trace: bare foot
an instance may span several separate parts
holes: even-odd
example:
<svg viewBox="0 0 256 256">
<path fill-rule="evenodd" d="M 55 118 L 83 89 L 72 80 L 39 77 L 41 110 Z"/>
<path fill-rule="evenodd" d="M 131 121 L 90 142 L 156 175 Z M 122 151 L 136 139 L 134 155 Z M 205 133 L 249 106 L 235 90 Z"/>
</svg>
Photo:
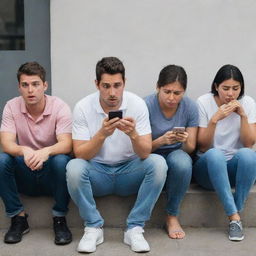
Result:
<svg viewBox="0 0 256 256">
<path fill-rule="evenodd" d="M 180 225 L 180 224 L 177 217 L 175 216 L 168 215 L 166 221 L 166 229 L 169 237 L 173 239 L 181 239 L 185 237 L 185 233 Z"/>
</svg>

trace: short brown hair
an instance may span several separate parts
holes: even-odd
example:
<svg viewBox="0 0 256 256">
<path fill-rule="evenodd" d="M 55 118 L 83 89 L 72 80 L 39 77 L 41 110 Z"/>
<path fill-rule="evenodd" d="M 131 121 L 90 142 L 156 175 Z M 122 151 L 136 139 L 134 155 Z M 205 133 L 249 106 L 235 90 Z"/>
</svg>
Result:
<svg viewBox="0 0 256 256">
<path fill-rule="evenodd" d="M 46 80 L 46 72 L 45 70 L 39 63 L 35 62 L 28 62 L 21 65 L 18 70 L 17 75 L 18 82 L 20 82 L 20 77 L 22 74 L 29 75 L 36 75 L 40 77 L 43 82 L 47 81 Z"/>
</svg>

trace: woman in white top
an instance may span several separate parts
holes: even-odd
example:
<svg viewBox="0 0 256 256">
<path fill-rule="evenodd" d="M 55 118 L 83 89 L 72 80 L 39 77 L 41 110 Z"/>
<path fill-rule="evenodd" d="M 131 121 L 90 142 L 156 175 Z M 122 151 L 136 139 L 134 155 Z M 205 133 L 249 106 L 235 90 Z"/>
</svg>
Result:
<svg viewBox="0 0 256 256">
<path fill-rule="evenodd" d="M 256 179 L 256 157 L 255 153 L 251 148 L 255 142 L 256 134 L 256 108 L 254 100 L 250 97 L 244 95 L 244 82 L 242 74 L 237 67 L 230 65 L 224 65 L 217 73 L 212 84 L 211 92 L 199 97 L 197 101 L 199 108 L 199 124 L 197 161 L 195 163 L 193 170 L 193 175 L 197 183 L 203 187 L 210 190 L 215 190 L 223 205 L 225 211 L 230 221 L 229 228 L 229 239 L 233 241 L 241 241 L 244 237 L 239 212 L 241 212 L 248 194 Z M 235 187 L 235 191 L 234 195 L 232 194 L 231 187 Z"/>
</svg>

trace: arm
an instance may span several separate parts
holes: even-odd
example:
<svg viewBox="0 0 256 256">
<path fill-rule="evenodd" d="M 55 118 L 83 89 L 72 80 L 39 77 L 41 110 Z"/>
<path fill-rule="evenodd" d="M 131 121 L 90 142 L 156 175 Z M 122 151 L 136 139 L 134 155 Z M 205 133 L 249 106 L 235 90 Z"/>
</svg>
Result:
<svg viewBox="0 0 256 256">
<path fill-rule="evenodd" d="M 229 115 L 233 112 L 234 112 L 234 106 L 230 104 L 225 104 L 221 106 L 220 106 L 217 111 L 212 117 L 209 121 L 207 127 L 199 127 L 198 137 L 197 142 L 198 140 L 198 146 L 200 151 L 202 152 L 206 152 L 211 146 L 213 142 L 214 135 L 217 123 L 219 121 L 223 119 Z"/>
<path fill-rule="evenodd" d="M 160 147 L 164 145 L 167 145 L 177 143 L 175 132 L 174 134 L 172 131 L 169 131 L 167 132 L 161 136 L 154 140 L 153 139 L 152 146 L 152 151 L 154 151 Z"/>
<path fill-rule="evenodd" d="M 244 146 L 247 147 L 251 148 L 254 145 L 256 137 L 256 128 L 255 124 L 249 124 L 248 121 L 248 117 L 245 112 L 243 107 L 242 106 L 238 101 L 234 101 L 233 103 L 236 108 L 236 112 L 241 118 L 240 138 L 241 141 Z"/>
<path fill-rule="evenodd" d="M 89 160 L 96 156 L 96 155 L 100 150 L 105 140 L 108 136 L 112 135 L 114 131 L 117 127 L 119 118 L 115 118 L 110 120 L 109 121 L 107 117 L 103 122 L 101 129 L 93 136 L 91 140 L 73 140 L 73 147 L 75 155 L 77 158 L 81 158 L 87 160 Z"/>
<path fill-rule="evenodd" d="M 193 152 L 195 150 L 196 144 L 197 135 L 198 127 L 188 127 L 186 130 L 186 131 L 188 135 L 186 139 L 183 143 L 182 145 L 182 149 L 189 154 Z"/>
<path fill-rule="evenodd" d="M 1 132 L 1 143 L 3 151 L 4 152 L 13 156 L 24 156 L 23 150 L 25 149 L 23 148 L 28 148 L 30 147 L 21 146 L 16 143 L 16 134 L 8 132 Z"/>
</svg>

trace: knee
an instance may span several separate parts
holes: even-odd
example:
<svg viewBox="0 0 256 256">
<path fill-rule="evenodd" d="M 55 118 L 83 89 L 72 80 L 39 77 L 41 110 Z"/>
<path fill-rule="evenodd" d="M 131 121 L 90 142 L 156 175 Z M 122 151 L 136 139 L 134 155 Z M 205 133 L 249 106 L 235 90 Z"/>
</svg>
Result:
<svg viewBox="0 0 256 256">
<path fill-rule="evenodd" d="M 67 183 L 70 188 L 77 188 L 79 185 L 81 181 L 82 177 L 88 177 L 89 172 L 87 166 L 88 161 L 81 159 L 73 159 L 69 161 L 66 167 L 67 172 L 66 173 Z"/>
<path fill-rule="evenodd" d="M 157 154 L 150 154 L 148 158 L 146 159 L 148 166 L 152 167 L 147 169 L 150 170 L 151 170 L 155 177 L 156 182 L 165 182 L 167 174 L 168 167 L 165 159 L 161 156 Z"/>
<path fill-rule="evenodd" d="M 247 161 L 256 161 L 256 154 L 252 149 L 248 148 L 240 148 L 237 153 L 236 156 L 240 159 Z"/>
<path fill-rule="evenodd" d="M 226 159 L 224 154 L 221 150 L 214 148 L 209 149 L 207 152 L 204 153 L 204 154 L 207 160 L 210 161 L 225 161 L 226 163 Z"/>
<path fill-rule="evenodd" d="M 182 150 L 178 150 L 171 152 L 167 157 L 166 159 L 169 170 L 173 170 L 177 172 L 182 173 L 185 175 L 192 172 L 192 160 L 190 156 L 185 152 Z"/>
<path fill-rule="evenodd" d="M 66 166 L 67 164 L 70 160 L 71 159 L 70 156 L 62 154 L 57 154 L 59 155 L 52 156 L 50 160 L 51 164 L 51 165 L 54 169 L 58 168 L 62 168 L 66 169 Z"/>
</svg>

